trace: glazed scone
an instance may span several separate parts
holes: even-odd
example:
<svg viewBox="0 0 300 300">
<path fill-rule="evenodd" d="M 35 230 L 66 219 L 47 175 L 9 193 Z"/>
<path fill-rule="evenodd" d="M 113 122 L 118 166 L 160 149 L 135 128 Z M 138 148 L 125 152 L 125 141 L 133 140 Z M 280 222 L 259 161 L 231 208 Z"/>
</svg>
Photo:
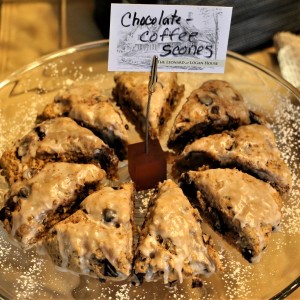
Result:
<svg viewBox="0 0 300 300">
<path fill-rule="evenodd" d="M 79 163 L 93 163 L 99 166 L 107 172 L 108 177 L 113 178 L 117 178 L 118 164 L 119 161 L 113 150 L 104 143 L 101 139 L 96 136 L 89 130 L 80 126 L 70 118 L 63 117 L 45 121 L 39 124 L 20 140 L 16 142 L 14 146 L 4 152 L 0 160 L 0 166 L 4 171 L 4 173 L 9 183 L 28 178 L 34 173 L 42 168 L 46 163 L 55 161 Z"/>
<path fill-rule="evenodd" d="M 143 135 L 145 132 L 145 123 L 148 99 L 148 93 L 149 73 L 144 72 L 140 73 L 134 72 L 126 72 L 122 73 L 119 73 L 114 77 L 116 85 L 113 90 L 113 94 L 114 98 L 125 114 L 132 122 L 135 126 L 138 132 Z M 155 91 L 152 95 L 151 100 L 149 118 L 149 134 L 152 139 L 159 138 L 162 128 L 169 118 L 172 111 L 177 105 L 179 100 L 182 96 L 184 90 L 183 86 L 179 86 L 177 82 L 177 73 L 159 73 Z"/>
<path fill-rule="evenodd" d="M 55 97 L 54 102 L 47 105 L 42 113 L 37 118 L 39 122 L 44 120 L 61 116 L 67 116 L 73 119 L 79 124 L 91 130 L 115 151 L 115 152 L 121 161 L 127 157 L 127 149 L 129 141 L 128 128 L 127 120 L 120 109 L 112 103 L 108 97 L 104 95 L 99 85 L 90 83 L 85 83 L 83 84 L 77 84 L 62 91 Z"/>
<path fill-rule="evenodd" d="M 193 208 L 177 184 L 169 179 L 159 185 L 157 194 L 150 201 L 146 218 L 141 230 L 135 256 L 134 271 L 140 281 L 152 282 L 162 278 L 165 284 L 173 284 L 176 282 L 182 283 L 184 278 L 192 278 L 195 280 L 200 280 L 201 276 L 213 274 L 220 263 L 217 254 L 211 245 L 210 239 L 206 239 L 203 235 L 201 227 L 201 219 L 197 210 Z"/>
<path fill-rule="evenodd" d="M 198 139 L 191 144 L 187 145 L 174 165 L 173 170 L 175 175 L 190 170 L 196 170 L 204 165 L 215 167 L 224 167 L 237 168 L 258 178 L 268 182 L 280 192 L 285 193 L 291 188 L 291 174 L 287 165 L 283 160 L 280 152 L 277 147 L 275 137 L 271 129 L 263 125 L 255 124 L 242 126 L 236 130 L 227 131 Z"/>
<path fill-rule="evenodd" d="M 253 263 L 259 261 L 262 253 L 268 244 L 272 230 L 278 228 L 281 220 L 281 215 L 282 201 L 277 191 L 267 183 L 235 169 L 208 169 L 200 171 L 190 171 L 182 175 L 180 179 L 181 187 L 185 193 L 195 205 L 199 205 L 200 213 L 207 221 L 210 225 L 224 236 L 227 241 L 237 248 L 248 261 Z"/>
<path fill-rule="evenodd" d="M 133 222 L 134 190 L 133 183 L 126 183 L 116 188 L 108 187 L 104 187 L 88 196 L 81 204 L 79 210 L 65 220 L 58 223 L 52 228 L 44 242 L 45 247 L 54 263 L 60 267 L 77 273 L 114 281 L 124 280 L 131 274 L 133 254 Z"/>
<path fill-rule="evenodd" d="M 210 80 L 204 83 L 203 83 L 201 87 L 195 90 L 190 94 L 182 108 L 176 117 L 169 136 L 168 145 L 169 147 L 181 152 L 185 145 L 200 137 L 223 131 L 224 130 L 238 127 L 238 126 L 250 124 L 251 120 L 258 122 L 258 116 L 248 110 L 245 105 L 242 96 L 232 85 L 225 81 L 217 80 Z"/>
<path fill-rule="evenodd" d="M 92 164 L 79 164 L 59 162 L 55 163 L 49 163 L 38 173 L 30 179 L 19 181 L 13 184 L 5 196 L 5 205 L 0 212 L 0 219 L 8 233 L 19 242 L 25 248 L 29 247 L 43 239 L 48 231 L 53 225 L 69 216 L 79 204 L 89 193 L 90 189 L 94 189 L 105 176 L 105 171 Z"/>
</svg>

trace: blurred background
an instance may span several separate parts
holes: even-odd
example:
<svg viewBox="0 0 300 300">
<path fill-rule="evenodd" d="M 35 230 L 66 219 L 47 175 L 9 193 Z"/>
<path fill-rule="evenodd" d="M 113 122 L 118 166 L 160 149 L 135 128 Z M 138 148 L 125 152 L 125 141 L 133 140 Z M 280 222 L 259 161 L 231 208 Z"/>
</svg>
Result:
<svg viewBox="0 0 300 300">
<path fill-rule="evenodd" d="M 110 3 L 145 3 L 198 5 L 233 6 L 233 12 L 229 43 L 229 49 L 249 57 L 279 73 L 276 51 L 273 46 L 273 37 L 277 32 L 288 31 L 296 34 L 300 32 L 300 0 L 265 0 L 261 1 L 253 0 L 242 1 L 238 0 L 159 0 L 155 1 L 133 0 L 111 1 L 101 0 L 0 0 L 0 79 L 10 73 L 44 55 L 63 48 L 109 37 Z"/>
</svg>

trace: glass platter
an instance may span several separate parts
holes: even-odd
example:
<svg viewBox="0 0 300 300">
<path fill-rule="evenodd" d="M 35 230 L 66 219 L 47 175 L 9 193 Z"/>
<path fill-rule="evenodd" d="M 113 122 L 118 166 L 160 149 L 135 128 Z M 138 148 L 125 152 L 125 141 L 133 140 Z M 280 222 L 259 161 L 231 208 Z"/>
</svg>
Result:
<svg viewBox="0 0 300 300">
<path fill-rule="evenodd" d="M 233 84 L 242 94 L 248 107 L 265 115 L 271 124 L 284 159 L 288 163 L 293 175 L 293 187 L 288 197 L 284 199 L 283 220 L 280 230 L 272 235 L 271 241 L 259 263 L 253 265 L 244 260 L 241 255 L 204 224 L 203 230 L 212 236 L 224 266 L 224 271 L 204 279 L 203 288 L 192 289 L 188 280 L 175 289 L 168 288 L 159 283 L 146 283 L 139 287 L 132 286 L 129 281 L 118 283 L 101 283 L 95 279 L 84 276 L 79 276 L 58 270 L 45 255 L 38 254 L 33 250 L 23 251 L 11 243 L 7 234 L 0 224 L 0 294 L 3 298 L 16 299 L 160 299 L 277 299 L 286 297 L 299 286 L 300 246 L 300 210 L 299 206 L 300 190 L 300 141 L 299 137 L 300 93 L 288 83 L 264 68 L 232 52 L 228 52 L 225 74 L 202 74 L 178 73 L 179 81 L 185 84 L 184 100 L 190 91 L 209 79 L 223 79 Z M 11 75 L 0 83 L 0 154 L 17 139 L 21 137 L 33 127 L 37 113 L 41 111 L 46 104 L 52 101 L 58 90 L 76 81 L 97 80 L 102 83 L 106 93 L 110 95 L 113 84 L 113 73 L 107 73 L 108 41 L 96 41 L 57 52 L 36 61 Z M 135 216 L 141 223 L 147 204 L 143 197 L 137 201 Z M 8 187 L 2 177 L 0 183 L 0 208 L 3 204 L 3 196 Z M 126 162 L 120 165 L 120 174 L 123 179 L 128 178 Z M 138 141 L 139 137 L 132 131 L 132 142 Z M 163 137 L 167 137 L 170 124 L 168 124 Z"/>
</svg>

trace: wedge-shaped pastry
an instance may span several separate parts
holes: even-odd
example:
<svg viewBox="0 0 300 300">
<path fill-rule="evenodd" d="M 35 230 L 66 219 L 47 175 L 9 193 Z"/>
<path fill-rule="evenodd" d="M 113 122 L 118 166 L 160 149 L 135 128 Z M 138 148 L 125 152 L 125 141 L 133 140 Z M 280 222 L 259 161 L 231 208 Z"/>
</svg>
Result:
<svg viewBox="0 0 300 300">
<path fill-rule="evenodd" d="M 201 138 L 186 146 L 181 155 L 174 166 L 174 175 L 189 170 L 196 170 L 204 165 L 216 167 L 234 167 L 246 172 L 268 182 L 279 191 L 283 193 L 287 192 L 291 186 L 291 175 L 288 167 L 281 157 L 280 151 L 277 149 L 275 137 L 272 131 L 264 125 L 252 124 L 253 125 L 241 126 L 236 130 L 228 131 Z"/>
<path fill-rule="evenodd" d="M 219 80 L 211 80 L 206 82 L 199 88 L 193 91 L 192 92 L 176 117 L 172 128 L 170 134 L 168 142 L 168 146 L 176 150 L 182 150 L 186 144 L 190 143 L 197 138 L 240 126 L 250 124 L 251 120 L 257 122 L 259 121 L 259 117 L 253 113 L 248 111 L 244 103 L 242 95 L 230 84 L 227 82 Z"/>
<path fill-rule="evenodd" d="M 119 104 L 123 111 L 136 127 L 137 131 L 141 134 L 145 134 L 145 122 L 148 99 L 148 93 L 149 73 L 120 73 L 114 76 L 116 85 L 113 91 L 113 95 L 117 103 Z M 177 83 L 177 73 L 159 73 L 155 92 L 152 94 L 149 117 L 149 129 L 150 137 L 154 139 L 159 137 L 163 126 L 169 118 L 172 111 L 175 108 L 183 94 L 184 88 Z"/>
<path fill-rule="evenodd" d="M 108 97 L 103 94 L 100 85 L 89 83 L 75 85 L 61 92 L 55 97 L 54 102 L 47 105 L 42 113 L 38 117 L 38 122 L 51 118 L 55 118 L 59 116 L 67 116 L 75 120 L 79 124 L 91 130 L 107 144 L 114 149 L 120 160 L 123 160 L 127 155 L 127 148 L 129 139 L 128 132 L 128 125 L 125 117 L 118 107 L 113 104 Z"/>
<path fill-rule="evenodd" d="M 182 175 L 180 181 L 184 192 L 190 199 L 194 203 L 199 205 L 201 215 L 235 247 L 236 247 L 249 262 L 257 262 L 261 259 L 261 254 L 268 244 L 272 230 L 276 229 L 279 225 L 281 220 L 281 213 L 282 201 L 277 191 L 267 183 L 235 169 L 209 169 L 200 171 L 190 171 Z"/>
<path fill-rule="evenodd" d="M 10 183 L 30 177 L 35 172 L 39 170 L 48 162 L 56 162 L 54 161 L 81 163 L 94 163 L 104 169 L 107 173 L 108 177 L 117 178 L 118 159 L 113 150 L 106 145 L 101 139 L 96 136 L 89 130 L 78 125 L 76 122 L 69 118 L 62 117 L 49 120 L 38 125 L 20 140 L 15 145 L 12 149 L 6 150 L 3 154 L 0 160 L 0 165 Z"/>
<path fill-rule="evenodd" d="M 105 171 L 92 164 L 76 164 L 60 162 L 58 163 L 48 163 L 40 172 L 30 179 L 14 183 L 8 192 L 5 196 L 5 205 L 0 212 L 0 220 L 3 221 L 5 228 L 12 237 L 19 241 L 24 248 L 28 248 L 42 239 L 43 239 L 47 232 L 53 225 L 69 216 L 79 204 L 88 194 L 90 189 L 95 187 L 105 176 Z"/>
<path fill-rule="evenodd" d="M 133 253 L 133 209 L 134 189 L 132 183 L 127 183 L 122 185 L 118 188 L 104 187 L 88 196 L 80 205 L 80 209 L 63 221 L 54 226 L 45 240 L 44 244 L 54 263 L 60 267 L 65 268 L 74 272 L 104 279 L 118 281 L 126 279 L 131 273 Z"/>
<path fill-rule="evenodd" d="M 210 244 L 210 240 L 203 237 L 201 226 L 201 219 L 197 210 L 193 208 L 179 187 L 174 182 L 169 179 L 160 184 L 156 196 L 151 199 L 145 221 L 142 227 L 136 252 L 134 267 L 134 271 L 140 281 L 144 280 L 148 282 L 157 280 L 162 278 L 165 284 L 172 284 L 177 281 L 181 283 L 185 277 L 189 277 L 198 280 L 203 275 L 211 275 L 220 264 L 218 256 Z"/>
</svg>

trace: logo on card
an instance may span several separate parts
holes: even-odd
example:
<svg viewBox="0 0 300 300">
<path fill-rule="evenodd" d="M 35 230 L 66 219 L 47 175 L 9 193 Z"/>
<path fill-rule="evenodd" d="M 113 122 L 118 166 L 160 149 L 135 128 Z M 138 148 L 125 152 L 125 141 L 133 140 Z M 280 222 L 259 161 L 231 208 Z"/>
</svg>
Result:
<svg viewBox="0 0 300 300">
<path fill-rule="evenodd" d="M 157 55 L 159 60 L 159 71 L 207 72 L 220 73 L 224 71 L 232 8 L 226 7 L 211 7 L 160 5 L 146 5 L 112 4 L 111 11 L 110 37 L 109 54 L 109 71 L 149 71 L 153 55 Z"/>
</svg>

